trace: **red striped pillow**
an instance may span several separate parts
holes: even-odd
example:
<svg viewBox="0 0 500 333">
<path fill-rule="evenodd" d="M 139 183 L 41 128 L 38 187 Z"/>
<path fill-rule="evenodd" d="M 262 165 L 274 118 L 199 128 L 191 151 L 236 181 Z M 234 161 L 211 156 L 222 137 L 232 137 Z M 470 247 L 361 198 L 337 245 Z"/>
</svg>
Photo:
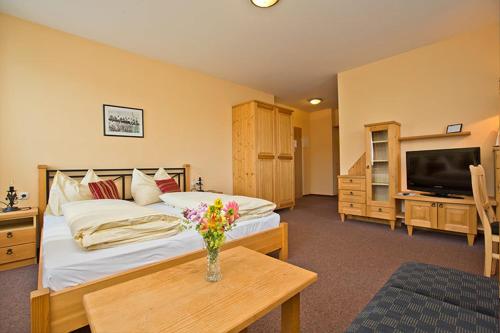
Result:
<svg viewBox="0 0 500 333">
<path fill-rule="evenodd" d="M 156 183 L 158 187 L 162 193 L 175 192 L 181 192 L 180 188 L 174 178 L 168 178 L 170 179 L 155 180 Z"/>
<path fill-rule="evenodd" d="M 91 192 L 93 199 L 120 199 L 117 187 L 113 180 L 109 179 L 109 180 L 100 181 L 96 182 L 92 182 L 88 183 L 89 188 Z"/>
</svg>

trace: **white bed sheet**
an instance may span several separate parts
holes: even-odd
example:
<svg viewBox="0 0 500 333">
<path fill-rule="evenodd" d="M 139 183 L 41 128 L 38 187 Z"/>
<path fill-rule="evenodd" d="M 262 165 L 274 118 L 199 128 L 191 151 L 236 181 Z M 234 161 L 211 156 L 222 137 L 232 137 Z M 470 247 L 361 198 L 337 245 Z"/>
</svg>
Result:
<svg viewBox="0 0 500 333">
<path fill-rule="evenodd" d="M 87 251 L 80 248 L 73 239 L 63 216 L 44 215 L 44 226 L 42 243 L 43 273 L 42 279 L 43 287 L 56 291 L 123 271 L 187 253 L 203 248 L 203 241 L 200 235 L 194 230 L 186 230 L 172 237 L 128 244 L 106 249 Z M 280 216 L 273 212 L 270 216 L 239 222 L 233 230 L 228 233 L 227 241 L 240 238 L 244 236 L 277 227 L 280 222 Z M 180 215 L 180 210 L 162 203 L 157 203 L 147 206 L 164 213 Z"/>
</svg>

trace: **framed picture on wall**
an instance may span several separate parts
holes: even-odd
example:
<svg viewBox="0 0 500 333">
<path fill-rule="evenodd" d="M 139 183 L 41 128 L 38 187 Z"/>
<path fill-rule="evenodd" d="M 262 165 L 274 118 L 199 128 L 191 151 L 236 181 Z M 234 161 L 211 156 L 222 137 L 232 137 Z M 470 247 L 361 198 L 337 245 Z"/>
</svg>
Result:
<svg viewBox="0 0 500 333">
<path fill-rule="evenodd" d="M 446 132 L 447 134 L 452 133 L 458 133 L 462 132 L 462 124 L 452 124 L 447 126 L 447 130 Z"/>
<path fill-rule="evenodd" d="M 104 136 L 110 136 L 127 137 L 144 138 L 144 113 L 143 109 L 132 108 L 128 107 L 119 106 L 104 104 L 103 107 L 103 116 Z"/>
</svg>

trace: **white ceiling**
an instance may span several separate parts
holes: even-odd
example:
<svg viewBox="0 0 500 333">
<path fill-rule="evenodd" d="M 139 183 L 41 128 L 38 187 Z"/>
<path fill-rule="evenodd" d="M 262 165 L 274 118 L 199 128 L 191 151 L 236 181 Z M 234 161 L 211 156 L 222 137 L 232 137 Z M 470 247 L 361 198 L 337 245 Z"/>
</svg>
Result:
<svg viewBox="0 0 500 333">
<path fill-rule="evenodd" d="M 186 67 L 274 94 L 279 102 L 307 110 L 313 110 L 337 106 L 336 73 L 415 48 L 499 20 L 499 0 L 282 0 L 274 7 L 263 9 L 252 6 L 248 0 L 11 0 L 0 0 L 0 11 L 110 45 Z M 305 99 L 316 96 L 325 98 L 325 103 L 315 107 L 308 105 Z"/>
</svg>

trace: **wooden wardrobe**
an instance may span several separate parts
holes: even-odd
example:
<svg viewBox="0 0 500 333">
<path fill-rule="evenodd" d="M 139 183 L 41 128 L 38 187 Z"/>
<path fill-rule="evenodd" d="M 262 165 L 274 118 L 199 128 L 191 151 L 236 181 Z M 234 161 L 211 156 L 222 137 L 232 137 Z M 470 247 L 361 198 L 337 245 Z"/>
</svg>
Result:
<svg viewBox="0 0 500 333">
<path fill-rule="evenodd" d="M 293 135 L 291 118 L 293 111 L 257 100 L 233 106 L 232 117 L 233 139 L 233 194 L 261 198 L 274 202 L 278 208 L 286 208 L 295 206 L 294 185 L 294 174 Z"/>
</svg>

